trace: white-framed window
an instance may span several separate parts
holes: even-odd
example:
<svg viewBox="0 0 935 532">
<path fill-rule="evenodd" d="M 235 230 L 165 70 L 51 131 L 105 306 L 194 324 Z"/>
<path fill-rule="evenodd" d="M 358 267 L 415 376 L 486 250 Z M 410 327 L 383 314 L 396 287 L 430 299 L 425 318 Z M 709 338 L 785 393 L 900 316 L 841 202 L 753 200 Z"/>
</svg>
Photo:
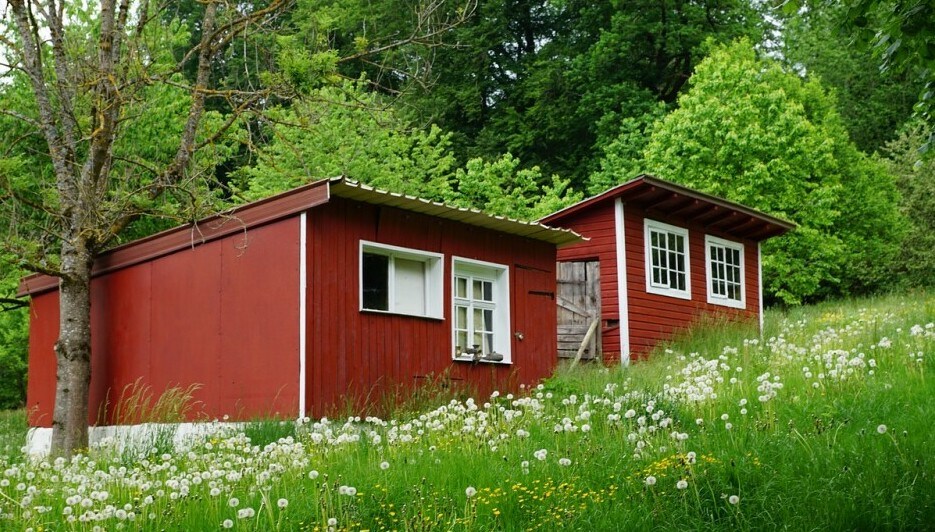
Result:
<svg viewBox="0 0 935 532">
<path fill-rule="evenodd" d="M 722 305 L 737 308 L 745 308 L 745 293 L 744 248 L 742 244 L 709 235 L 705 235 L 707 287 L 707 303 Z"/>
<path fill-rule="evenodd" d="M 689 234 L 687 229 L 648 219 L 644 220 L 645 233 L 645 248 L 646 286 L 647 292 L 684 299 L 691 299 L 689 248 Z"/>
<path fill-rule="evenodd" d="M 452 260 L 452 294 L 453 318 L 452 322 L 453 356 L 454 360 L 478 360 L 486 362 L 511 363 L 509 288 L 509 268 L 504 265 L 455 257 Z"/>
<path fill-rule="evenodd" d="M 362 240 L 360 246 L 360 310 L 443 319 L 443 255 L 435 253 L 366 241 Z"/>
</svg>

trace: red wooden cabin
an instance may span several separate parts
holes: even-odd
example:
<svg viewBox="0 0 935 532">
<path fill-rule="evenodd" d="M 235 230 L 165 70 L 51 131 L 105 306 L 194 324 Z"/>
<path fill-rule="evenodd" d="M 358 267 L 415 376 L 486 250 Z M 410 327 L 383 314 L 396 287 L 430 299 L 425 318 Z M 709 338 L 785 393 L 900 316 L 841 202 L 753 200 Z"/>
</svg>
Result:
<svg viewBox="0 0 935 532">
<path fill-rule="evenodd" d="M 157 394 L 169 387 L 200 384 L 195 396 L 203 416 L 242 419 L 274 415 L 283 417 L 318 416 L 348 401 L 377 401 L 384 392 L 415 386 L 433 375 L 468 384 L 482 394 L 532 383 L 550 374 L 556 362 L 555 247 L 582 240 L 575 232 L 502 218 L 381 191 L 341 178 L 320 181 L 194 224 L 170 230 L 114 249 L 96 261 L 92 283 L 92 342 L 91 423 L 112 424 L 115 405 L 126 386 L 140 379 Z M 31 426 L 50 427 L 57 366 L 53 349 L 59 328 L 57 278 L 34 276 L 22 280 L 20 295 L 31 295 L 28 400 Z"/>
<path fill-rule="evenodd" d="M 559 346 L 561 350 L 565 333 L 570 347 L 580 343 L 584 328 L 579 325 L 594 320 L 600 332 L 599 347 L 590 352 L 601 351 L 605 360 L 628 359 L 643 355 L 659 341 L 671 338 L 674 332 L 687 327 L 704 314 L 719 313 L 742 319 L 762 319 L 762 278 L 760 264 L 760 242 L 793 229 L 793 224 L 732 202 L 647 175 L 641 176 L 543 218 L 540 223 L 569 228 L 590 239 L 558 250 Z M 572 302 L 566 295 L 566 290 L 579 296 Z M 574 291 L 581 283 L 585 288 Z"/>
</svg>

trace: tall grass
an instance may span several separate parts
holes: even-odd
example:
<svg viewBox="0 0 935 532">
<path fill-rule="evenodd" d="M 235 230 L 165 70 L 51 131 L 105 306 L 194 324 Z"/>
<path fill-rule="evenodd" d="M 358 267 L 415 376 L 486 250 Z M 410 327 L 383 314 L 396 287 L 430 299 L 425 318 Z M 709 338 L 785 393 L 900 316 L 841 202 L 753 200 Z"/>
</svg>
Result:
<svg viewBox="0 0 935 532">
<path fill-rule="evenodd" d="M 14 528 L 93 530 L 93 526 L 148 530 L 208 530 L 226 527 L 253 530 L 684 530 L 688 529 L 795 530 L 927 530 L 935 520 L 935 465 L 931 451 L 935 388 L 930 374 L 935 366 L 935 297 L 921 293 L 768 312 L 764 336 L 745 325 L 723 325 L 701 328 L 661 348 L 647 360 L 627 368 L 590 366 L 561 369 L 539 388 L 473 400 L 447 397 L 396 410 L 391 419 L 355 418 L 298 423 L 271 421 L 241 430 L 220 424 L 188 449 L 145 454 L 134 465 L 113 462 L 104 448 L 72 462 L 25 462 L 15 456 L 0 464 L 0 510 Z"/>
</svg>

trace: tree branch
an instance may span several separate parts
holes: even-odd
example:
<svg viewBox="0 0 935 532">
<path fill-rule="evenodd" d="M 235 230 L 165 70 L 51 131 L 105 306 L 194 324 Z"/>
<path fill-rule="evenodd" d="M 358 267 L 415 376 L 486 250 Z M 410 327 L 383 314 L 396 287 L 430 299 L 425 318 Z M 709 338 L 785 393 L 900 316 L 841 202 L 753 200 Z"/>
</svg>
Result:
<svg viewBox="0 0 935 532">
<path fill-rule="evenodd" d="M 0 311 L 8 311 L 23 308 L 29 306 L 29 302 L 21 299 L 5 298 L 0 298 Z"/>
</svg>

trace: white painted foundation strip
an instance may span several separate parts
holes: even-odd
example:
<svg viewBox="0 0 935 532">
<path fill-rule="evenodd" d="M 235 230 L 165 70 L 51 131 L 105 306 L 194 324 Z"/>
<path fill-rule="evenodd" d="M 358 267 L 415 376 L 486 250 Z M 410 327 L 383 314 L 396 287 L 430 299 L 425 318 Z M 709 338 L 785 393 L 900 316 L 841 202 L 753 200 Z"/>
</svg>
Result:
<svg viewBox="0 0 935 532">
<path fill-rule="evenodd" d="M 93 426 L 89 428 L 89 446 L 93 448 L 108 445 L 115 445 L 120 449 L 131 447 L 141 449 L 151 448 L 157 437 L 171 435 L 173 444 L 177 450 L 190 448 L 192 442 L 199 438 L 214 434 L 221 430 L 242 430 L 245 423 L 217 421 L 213 422 L 187 423 L 147 423 L 135 425 L 101 426 Z M 28 430 L 26 438 L 26 456 L 42 457 L 49 454 L 51 446 L 52 428 L 43 428 L 33 427 Z"/>
<path fill-rule="evenodd" d="M 306 415 L 306 316 L 307 302 L 306 298 L 307 276 L 307 212 L 302 212 L 300 216 L 299 261 L 299 371 L 298 379 L 299 397 L 298 413 L 299 419 L 303 419 Z"/>
<path fill-rule="evenodd" d="M 621 365 L 629 365 L 630 359 L 630 345 L 628 311 L 627 280 L 625 239 L 624 210 L 622 198 L 615 198 L 615 238 L 617 273 L 617 286 L 619 313 L 619 321 L 621 360 Z"/>
</svg>

